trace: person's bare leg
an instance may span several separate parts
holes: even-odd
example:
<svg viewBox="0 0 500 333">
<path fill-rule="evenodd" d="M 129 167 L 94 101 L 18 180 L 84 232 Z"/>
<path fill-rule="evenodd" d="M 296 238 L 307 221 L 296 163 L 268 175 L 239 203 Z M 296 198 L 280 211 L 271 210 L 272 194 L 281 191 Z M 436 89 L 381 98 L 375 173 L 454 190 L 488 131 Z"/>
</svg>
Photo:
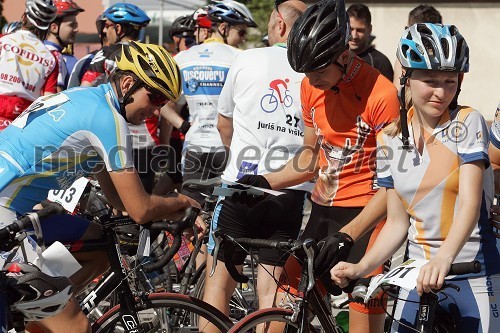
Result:
<svg viewBox="0 0 500 333">
<path fill-rule="evenodd" d="M 214 275 L 209 277 L 212 266 L 213 257 L 209 254 L 207 260 L 205 285 L 203 299 L 206 302 L 212 305 L 228 316 L 229 314 L 229 302 L 232 294 L 237 284 L 232 278 L 226 268 L 223 262 L 218 261 Z M 220 332 L 217 328 L 210 324 L 204 319 L 200 317 L 199 324 L 199 331 L 205 333 L 216 333 Z M 236 268 L 241 271 L 242 266 L 240 265 Z"/>
<path fill-rule="evenodd" d="M 109 268 L 109 261 L 107 253 L 104 251 L 95 251 L 91 252 L 77 252 L 72 254 L 82 267 L 79 271 L 74 274 L 70 278 L 74 286 L 74 295 L 78 295 L 93 279 L 107 271 Z M 81 240 L 97 240 L 102 238 L 102 228 L 96 223 L 92 222 L 87 229 L 81 238 Z"/>
<path fill-rule="evenodd" d="M 274 307 L 276 306 L 276 292 L 278 285 L 275 281 L 278 281 L 283 271 L 283 268 L 269 265 L 258 265 L 257 284 L 257 290 L 259 302 L 259 309 Z"/>
<path fill-rule="evenodd" d="M 108 257 L 106 253 L 101 251 L 96 251 L 92 252 L 87 252 L 73 253 L 74 258 L 75 257 L 82 267 L 82 268 L 70 277 L 70 279 L 74 286 L 74 294 L 77 295 L 94 279 L 100 275 L 106 272 L 109 268 L 109 262 Z"/>
<path fill-rule="evenodd" d="M 278 285 L 275 281 L 279 281 L 281 275 L 283 271 L 283 267 L 279 267 L 268 265 L 258 265 L 257 282 L 257 289 L 259 304 L 259 309 L 263 309 L 267 308 L 276 307 L 276 295 Z M 257 327 L 257 332 L 261 333 L 282 332 L 284 327 L 279 323 L 274 323 L 271 325 L 266 325 L 262 324 Z"/>
<path fill-rule="evenodd" d="M 385 314 L 366 314 L 350 309 L 349 312 L 349 333 L 382 333 L 384 330 Z"/>
</svg>

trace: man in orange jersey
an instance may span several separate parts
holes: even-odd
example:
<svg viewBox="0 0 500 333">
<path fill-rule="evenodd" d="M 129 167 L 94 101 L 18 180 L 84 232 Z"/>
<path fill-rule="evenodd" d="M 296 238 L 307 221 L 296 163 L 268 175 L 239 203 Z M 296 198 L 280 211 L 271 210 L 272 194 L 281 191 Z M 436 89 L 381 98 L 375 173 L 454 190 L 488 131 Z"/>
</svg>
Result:
<svg viewBox="0 0 500 333">
<path fill-rule="evenodd" d="M 303 150 L 280 171 L 264 175 L 245 175 L 239 182 L 257 186 L 278 189 L 298 184 L 318 175 L 315 187 L 311 195 L 312 209 L 310 218 L 302 237 L 316 239 L 321 250 L 315 263 L 315 272 L 331 288 L 330 270 L 337 261 L 346 259 L 350 262 L 358 262 L 364 254 L 375 226 L 374 237 L 381 227 L 380 223 L 385 216 L 386 208 L 385 190 L 378 190 L 374 165 L 377 133 L 400 114 L 396 89 L 388 79 L 357 57 L 347 48 L 350 35 L 349 21 L 343 0 L 328 0 L 312 5 L 294 24 L 288 39 L 288 59 L 293 69 L 306 75 L 301 86 L 301 100 L 305 126 Z M 385 314 L 380 300 L 366 306 L 351 304 L 349 332 L 382 332 Z"/>
</svg>

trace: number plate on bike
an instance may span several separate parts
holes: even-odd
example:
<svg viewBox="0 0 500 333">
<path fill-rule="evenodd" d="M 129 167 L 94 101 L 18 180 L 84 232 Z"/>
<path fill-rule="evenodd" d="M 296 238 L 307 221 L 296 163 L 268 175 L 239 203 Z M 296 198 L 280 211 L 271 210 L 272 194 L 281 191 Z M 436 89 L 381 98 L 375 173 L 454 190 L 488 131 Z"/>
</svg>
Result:
<svg viewBox="0 0 500 333">
<path fill-rule="evenodd" d="M 372 295 L 376 294 L 382 285 L 393 285 L 398 286 L 406 290 L 413 290 L 417 284 L 417 279 L 421 267 L 429 261 L 422 259 L 410 259 L 395 267 L 385 274 L 380 274 L 372 278 L 365 299 L 366 302 Z"/>
<path fill-rule="evenodd" d="M 90 180 L 84 177 L 81 177 L 74 182 L 70 187 L 64 190 L 50 190 L 47 198 L 49 201 L 56 202 L 62 205 L 68 212 L 72 213 L 75 209 L 89 181 Z"/>
</svg>

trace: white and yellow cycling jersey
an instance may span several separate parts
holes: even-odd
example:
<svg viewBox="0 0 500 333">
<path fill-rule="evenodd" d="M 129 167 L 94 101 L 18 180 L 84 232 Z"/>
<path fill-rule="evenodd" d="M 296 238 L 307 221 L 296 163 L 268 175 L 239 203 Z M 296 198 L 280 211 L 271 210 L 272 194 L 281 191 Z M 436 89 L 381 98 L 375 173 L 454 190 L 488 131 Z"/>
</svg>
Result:
<svg viewBox="0 0 500 333">
<path fill-rule="evenodd" d="M 410 226 L 408 232 L 408 257 L 415 258 L 431 259 L 437 252 L 448 234 L 459 208 L 459 178 L 461 165 L 477 161 L 484 161 L 483 190 L 479 218 L 469 238 L 456 258 L 454 262 L 480 261 L 484 270 L 476 276 L 496 274 L 500 272 L 499 259 L 500 240 L 495 237 L 489 219 L 493 196 L 493 173 L 490 166 L 488 154 L 489 134 L 486 122 L 479 112 L 467 107 L 459 107 L 456 111 L 444 114 L 441 121 L 432 133 L 426 133 L 426 143 L 421 154 L 414 147 L 411 119 L 413 115 L 413 109 L 409 110 L 408 124 L 411 150 L 403 150 L 401 135 L 392 137 L 382 132 L 378 137 L 377 173 L 379 187 L 394 188 L 401 199 L 410 217 Z"/>
</svg>

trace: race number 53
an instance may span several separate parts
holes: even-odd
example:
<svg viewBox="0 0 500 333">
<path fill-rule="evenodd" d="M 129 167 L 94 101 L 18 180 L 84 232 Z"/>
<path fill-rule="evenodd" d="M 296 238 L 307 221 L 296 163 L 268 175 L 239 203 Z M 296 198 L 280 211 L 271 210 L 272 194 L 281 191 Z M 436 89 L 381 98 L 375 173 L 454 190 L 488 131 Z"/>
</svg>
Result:
<svg viewBox="0 0 500 333">
<path fill-rule="evenodd" d="M 84 191 L 89 180 L 85 177 L 81 177 L 74 182 L 70 187 L 64 190 L 50 190 L 47 199 L 53 202 L 56 202 L 60 204 L 69 212 L 73 212 L 75 209 Z"/>
</svg>

